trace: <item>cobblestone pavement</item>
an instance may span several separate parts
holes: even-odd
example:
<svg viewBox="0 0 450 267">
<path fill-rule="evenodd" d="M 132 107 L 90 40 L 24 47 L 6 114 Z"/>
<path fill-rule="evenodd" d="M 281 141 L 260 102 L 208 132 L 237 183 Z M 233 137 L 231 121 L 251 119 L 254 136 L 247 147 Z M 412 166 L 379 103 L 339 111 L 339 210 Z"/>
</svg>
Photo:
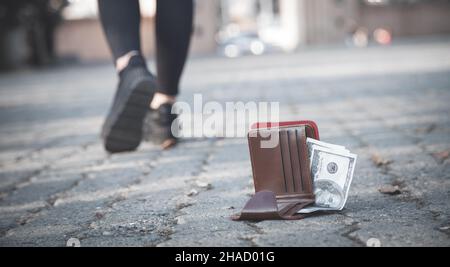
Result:
<svg viewBox="0 0 450 267">
<path fill-rule="evenodd" d="M 390 47 L 374 47 L 358 50 L 340 48 L 307 50 L 292 54 L 229 59 L 219 58 L 197 58 L 190 61 L 183 79 L 181 99 L 192 103 L 192 93 L 203 93 L 203 101 L 280 101 L 281 119 L 312 119 L 318 123 L 322 140 L 346 146 L 359 155 L 352 187 L 346 207 L 342 212 L 325 214 L 296 221 L 232 222 L 228 216 L 239 211 L 252 192 L 251 171 L 246 140 L 242 138 L 229 139 L 211 138 L 186 139 L 174 149 L 163 151 L 150 144 L 142 144 L 137 152 L 109 155 L 103 150 L 99 137 L 99 129 L 113 95 L 116 81 L 112 67 L 108 65 L 78 66 L 0 74 L 0 246 L 65 246 L 68 238 L 78 238 L 83 246 L 363 246 L 372 237 L 379 239 L 382 246 L 450 246 L 450 220 L 450 39 L 432 42 L 407 43 Z M 388 185 L 399 186 L 398 194 L 381 194 L 378 189 Z"/>
</svg>

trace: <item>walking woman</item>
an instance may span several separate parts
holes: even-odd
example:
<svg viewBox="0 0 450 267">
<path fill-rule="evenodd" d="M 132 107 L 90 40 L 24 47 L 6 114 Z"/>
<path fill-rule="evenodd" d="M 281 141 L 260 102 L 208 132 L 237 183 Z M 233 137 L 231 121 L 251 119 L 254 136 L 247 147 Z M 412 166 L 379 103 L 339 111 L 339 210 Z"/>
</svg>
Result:
<svg viewBox="0 0 450 267">
<path fill-rule="evenodd" d="M 157 77 L 149 72 L 146 62 L 141 50 L 140 39 L 140 9 L 138 0 L 98 0 L 100 18 L 104 32 L 112 54 L 119 81 L 112 105 L 103 126 L 102 133 L 105 149 L 111 153 L 135 150 L 143 139 L 155 142 L 166 148 L 175 144 L 176 140 L 171 131 L 171 125 L 177 116 L 171 113 L 171 109 L 179 90 L 178 86 L 187 55 L 192 30 L 193 12 L 193 0 L 156 0 L 156 55 Z"/>
</svg>

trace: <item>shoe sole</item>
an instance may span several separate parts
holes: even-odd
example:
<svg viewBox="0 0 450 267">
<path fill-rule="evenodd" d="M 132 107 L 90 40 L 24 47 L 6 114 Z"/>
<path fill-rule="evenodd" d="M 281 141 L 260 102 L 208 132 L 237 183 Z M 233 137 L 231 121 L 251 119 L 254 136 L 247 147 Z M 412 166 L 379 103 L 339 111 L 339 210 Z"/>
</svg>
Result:
<svg viewBox="0 0 450 267">
<path fill-rule="evenodd" d="M 136 85 L 130 94 L 127 100 L 118 109 L 118 113 L 110 114 L 105 123 L 104 138 L 104 146 L 107 151 L 111 153 L 115 153 L 135 150 L 140 144 L 142 137 L 142 129 L 144 117 L 148 108 L 149 103 L 153 96 L 153 83 L 149 80 L 145 80 Z"/>
</svg>

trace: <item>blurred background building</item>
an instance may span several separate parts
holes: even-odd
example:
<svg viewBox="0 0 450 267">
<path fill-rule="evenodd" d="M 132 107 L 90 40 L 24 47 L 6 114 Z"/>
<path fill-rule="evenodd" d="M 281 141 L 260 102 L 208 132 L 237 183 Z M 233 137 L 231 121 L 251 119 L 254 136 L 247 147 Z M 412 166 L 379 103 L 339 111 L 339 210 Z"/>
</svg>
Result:
<svg viewBox="0 0 450 267">
<path fill-rule="evenodd" d="M 191 55 L 211 55 L 216 54 L 229 57 L 235 57 L 248 54 L 256 55 L 280 51 L 292 51 L 305 46 L 333 44 L 361 47 L 372 45 L 389 45 L 392 41 L 405 37 L 431 35 L 450 35 L 450 0 L 196 0 L 195 19 Z M 99 62 L 111 60 L 109 51 L 97 17 L 97 0 L 2 0 L 0 4 L 0 68 L 12 68 L 25 65 L 45 65 L 57 61 Z M 146 55 L 154 55 L 154 32 L 155 0 L 140 0 L 142 17 L 141 35 L 143 50 Z"/>
</svg>

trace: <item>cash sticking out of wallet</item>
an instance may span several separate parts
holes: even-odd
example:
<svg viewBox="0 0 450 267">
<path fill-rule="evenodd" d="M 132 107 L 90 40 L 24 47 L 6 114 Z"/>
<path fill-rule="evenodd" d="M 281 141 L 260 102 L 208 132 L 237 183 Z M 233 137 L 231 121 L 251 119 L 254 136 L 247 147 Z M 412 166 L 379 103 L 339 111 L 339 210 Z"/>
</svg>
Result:
<svg viewBox="0 0 450 267">
<path fill-rule="evenodd" d="M 343 210 L 347 199 L 350 186 L 352 181 L 357 155 L 352 153 L 343 146 L 336 145 L 316 140 L 308 137 L 306 141 L 308 149 L 312 182 L 313 183 L 315 198 L 315 204 L 302 209 L 297 213 L 309 213 L 321 210 Z"/>
</svg>

